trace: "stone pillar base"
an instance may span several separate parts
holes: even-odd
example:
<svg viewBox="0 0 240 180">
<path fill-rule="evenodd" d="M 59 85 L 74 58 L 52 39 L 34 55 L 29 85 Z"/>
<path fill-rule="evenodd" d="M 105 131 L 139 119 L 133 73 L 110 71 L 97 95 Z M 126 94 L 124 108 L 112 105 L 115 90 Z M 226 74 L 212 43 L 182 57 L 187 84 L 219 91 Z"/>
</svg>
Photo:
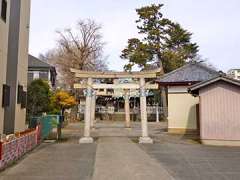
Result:
<svg viewBox="0 0 240 180">
<path fill-rule="evenodd" d="M 142 144 L 153 144 L 153 139 L 149 137 L 140 137 L 139 139 L 139 143 Z"/>
<path fill-rule="evenodd" d="M 94 141 L 92 137 L 82 137 L 84 138 L 80 138 L 79 143 L 80 144 L 90 144 L 94 142 Z"/>
<path fill-rule="evenodd" d="M 91 126 L 91 128 L 90 126 L 91 130 L 95 130 L 96 128 L 96 126 Z"/>
</svg>

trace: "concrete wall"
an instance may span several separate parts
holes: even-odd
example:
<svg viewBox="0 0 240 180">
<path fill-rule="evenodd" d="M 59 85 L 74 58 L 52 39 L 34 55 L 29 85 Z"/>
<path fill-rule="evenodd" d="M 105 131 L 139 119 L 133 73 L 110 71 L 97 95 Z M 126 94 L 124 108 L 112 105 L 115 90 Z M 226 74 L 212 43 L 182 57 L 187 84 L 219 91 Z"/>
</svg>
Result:
<svg viewBox="0 0 240 180">
<path fill-rule="evenodd" d="M 218 144 L 218 141 L 237 141 L 240 146 L 240 88 L 223 82 L 218 83 L 214 84 L 202 89 L 199 93 L 200 97 L 200 129 L 201 139 L 207 143 L 210 139 L 214 144 Z M 224 145 L 228 143 L 225 142 Z M 234 146 L 234 142 L 232 143 Z"/>
<path fill-rule="evenodd" d="M 24 87 L 24 91 L 27 91 L 27 82 L 28 62 L 28 54 L 29 36 L 29 32 L 30 12 L 30 4 L 31 6 L 30 0 L 23 0 L 25 1 L 21 1 L 20 23 L 19 42 L 18 61 L 19 61 L 18 66 L 18 73 L 17 79 L 18 83 Z M 15 132 L 22 131 L 26 128 L 25 124 L 26 120 L 26 109 L 21 109 L 21 105 L 17 104 L 16 103 L 16 108 L 15 127 Z"/>
<path fill-rule="evenodd" d="M 26 113 L 26 109 L 21 109 L 20 105 L 17 104 L 17 88 L 18 84 L 23 85 L 25 91 L 27 87 L 27 78 L 28 56 L 29 27 L 30 15 L 30 0 L 8 0 L 7 3 L 8 10 L 7 11 L 7 17 L 6 24 L 0 17 L 0 133 L 6 133 L 6 134 L 24 130 L 25 128 Z M 9 85 L 11 89 L 10 106 L 6 108 L 2 109 L 2 87 L 3 83 Z M 0 1 L 1 6 L 1 0 Z"/>
<path fill-rule="evenodd" d="M 194 97 L 191 95 L 187 93 L 187 87 L 182 86 L 182 87 L 176 86 L 178 87 L 170 87 L 168 90 L 168 129 L 170 133 L 181 133 L 196 132 L 197 128 L 197 113 L 196 106 L 199 102 L 199 98 Z"/>
<path fill-rule="evenodd" d="M 9 18 L 7 18 L 7 20 L 5 23 L 0 17 L 0 134 L 4 133 L 3 132 L 4 113 L 4 108 L 2 108 L 2 92 L 3 84 L 7 83 L 6 82 L 6 78 L 7 60 L 8 42 L 9 20 L 8 22 Z M 7 16 L 8 17 L 9 17 L 10 9 L 10 1 L 8 5 Z M 1 6 L 2 1 L 0 0 L 0 8 Z M 0 10 L 1 12 L 1 7 Z"/>
</svg>

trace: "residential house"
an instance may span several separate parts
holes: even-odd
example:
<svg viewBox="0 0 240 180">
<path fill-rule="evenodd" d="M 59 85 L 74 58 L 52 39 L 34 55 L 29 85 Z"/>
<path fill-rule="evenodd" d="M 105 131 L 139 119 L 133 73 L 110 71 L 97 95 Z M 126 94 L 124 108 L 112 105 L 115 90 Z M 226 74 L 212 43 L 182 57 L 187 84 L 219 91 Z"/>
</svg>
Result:
<svg viewBox="0 0 240 180">
<path fill-rule="evenodd" d="M 240 69 L 230 69 L 227 74 L 230 76 L 228 77 L 238 80 L 240 80 Z"/>
<path fill-rule="evenodd" d="M 240 146 L 240 116 L 239 112 L 240 104 L 240 81 L 228 77 L 224 74 L 220 74 L 219 76 L 209 80 L 197 84 L 190 87 L 190 92 L 195 96 L 200 97 L 200 137 L 203 144 L 216 145 L 235 145 Z"/>
<path fill-rule="evenodd" d="M 186 65 L 167 74 L 166 74 L 157 81 L 160 87 L 167 87 L 167 95 L 168 117 L 168 131 L 171 133 L 193 133 L 197 132 L 198 128 L 197 109 L 198 111 L 199 98 L 191 96 L 188 92 L 188 88 L 192 85 L 212 78 L 218 76 L 218 72 L 212 69 L 201 63 L 191 62 Z"/>
<path fill-rule="evenodd" d="M 30 0 L 0 0 L 0 100 L 1 104 L 0 109 L 0 134 L 10 134 L 16 132 L 21 131 L 25 129 L 26 103 L 27 79 L 28 55 L 29 33 L 30 9 Z"/>
<path fill-rule="evenodd" d="M 28 84 L 30 84 L 33 80 L 37 79 L 41 79 L 48 82 L 50 86 L 50 87 L 55 88 L 56 84 L 56 80 L 57 74 L 55 67 L 31 55 L 29 55 L 28 62 Z"/>
</svg>

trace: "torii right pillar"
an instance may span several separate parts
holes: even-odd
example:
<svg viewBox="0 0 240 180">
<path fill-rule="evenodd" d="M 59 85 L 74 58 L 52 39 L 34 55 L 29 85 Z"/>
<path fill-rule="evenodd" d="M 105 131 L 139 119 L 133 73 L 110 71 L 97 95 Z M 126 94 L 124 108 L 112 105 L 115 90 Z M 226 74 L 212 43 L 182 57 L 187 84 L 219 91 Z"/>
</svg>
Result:
<svg viewBox="0 0 240 180">
<path fill-rule="evenodd" d="M 147 104 L 146 95 L 145 84 L 145 80 L 144 78 L 140 78 L 140 101 L 141 115 L 141 119 L 142 133 L 142 137 L 140 137 L 139 142 L 139 143 L 144 144 L 152 144 L 153 142 L 153 140 L 149 137 L 148 133 L 148 129 L 147 112 Z"/>
<path fill-rule="evenodd" d="M 129 94 L 130 94 L 129 90 L 125 90 L 125 97 L 124 95 L 125 101 L 125 107 L 124 105 L 125 111 L 125 119 L 126 123 L 125 127 L 127 128 L 131 128 L 130 119 L 130 111 L 129 98 Z"/>
</svg>

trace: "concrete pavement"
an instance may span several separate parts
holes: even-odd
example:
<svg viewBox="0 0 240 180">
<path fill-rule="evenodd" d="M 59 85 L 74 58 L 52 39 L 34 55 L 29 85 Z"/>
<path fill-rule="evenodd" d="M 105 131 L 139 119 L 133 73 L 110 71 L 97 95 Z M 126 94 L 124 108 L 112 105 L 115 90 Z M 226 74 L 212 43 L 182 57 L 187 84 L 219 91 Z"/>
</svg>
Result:
<svg viewBox="0 0 240 180">
<path fill-rule="evenodd" d="M 165 169 L 156 160 L 152 158 L 129 139 L 126 137 L 106 137 L 98 139 L 98 145 L 97 149 L 95 166 L 94 171 L 93 180 L 169 180 L 173 179 Z"/>
<path fill-rule="evenodd" d="M 90 180 L 93 174 L 96 149 L 96 144 L 84 145 L 77 144 L 71 143 L 61 143 L 57 144 L 43 144 L 33 152 L 25 157 L 25 158 L 12 167 L 9 168 L 0 174 L 0 180 Z"/>
<path fill-rule="evenodd" d="M 157 143 L 152 145 L 138 145 L 153 158 L 157 160 L 166 170 L 177 180 L 240 180 L 240 147 L 223 147 L 205 146 L 198 144 L 167 143 Z"/>
<path fill-rule="evenodd" d="M 140 123 L 133 123 L 133 129 L 124 129 L 124 123 L 104 123 L 100 122 L 96 127 L 92 134 L 95 139 L 95 144 L 78 144 L 78 140 L 82 134 L 83 124 L 71 124 L 63 130 L 63 135 L 65 141 L 58 143 L 43 144 L 20 161 L 15 165 L 0 173 L 0 180 L 92 180 L 156 180 L 167 180 L 173 178 L 177 180 L 240 180 L 240 148 L 234 147 L 217 147 L 205 146 L 198 144 L 192 137 L 172 135 L 165 133 L 166 126 L 159 124 L 149 123 L 149 133 L 154 138 L 155 144 L 141 145 L 135 142 L 141 131 Z"/>
</svg>

